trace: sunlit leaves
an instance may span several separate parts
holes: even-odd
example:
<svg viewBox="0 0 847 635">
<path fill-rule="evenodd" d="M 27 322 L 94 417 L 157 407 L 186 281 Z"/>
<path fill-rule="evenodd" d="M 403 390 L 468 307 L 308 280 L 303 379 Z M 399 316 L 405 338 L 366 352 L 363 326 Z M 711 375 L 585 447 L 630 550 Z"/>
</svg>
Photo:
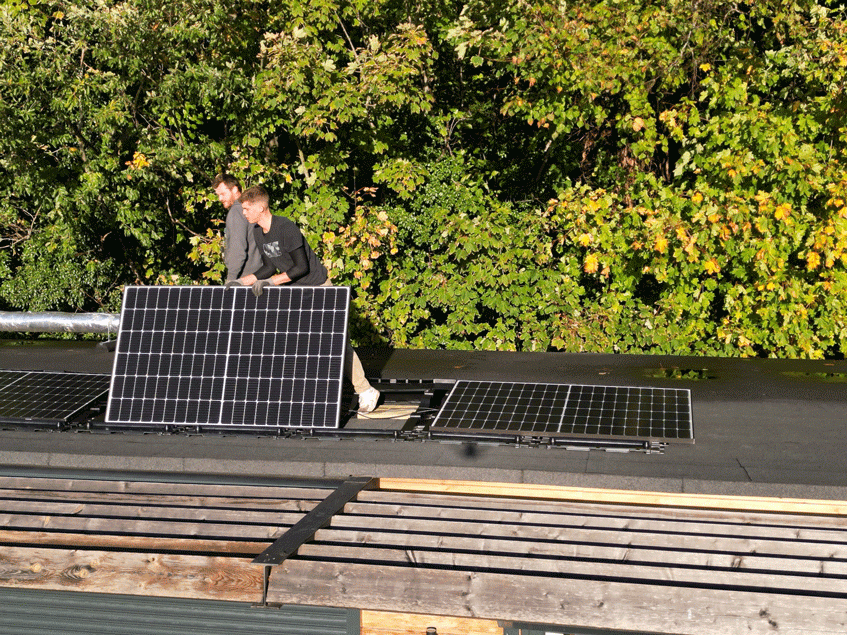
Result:
<svg viewBox="0 0 847 635">
<path fill-rule="evenodd" d="M 13 0 L 0 7 L 5 46 L 0 55 L 0 224 L 0 296 L 12 307 L 113 308 L 116 288 L 126 282 L 218 281 L 221 276 L 219 218 L 224 212 L 208 190 L 209 178 L 223 169 L 272 191 L 273 209 L 296 220 L 339 282 L 354 287 L 353 339 L 401 346 L 822 357 L 842 354 L 847 328 L 847 170 L 844 165 L 847 136 L 847 25 L 843 8 L 829 3 L 766 0 L 531 2 L 525 0 L 399 3 L 384 0 L 156 1 L 83 0 L 66 6 Z M 41 281 L 44 290 L 28 295 L 24 289 Z"/>
</svg>

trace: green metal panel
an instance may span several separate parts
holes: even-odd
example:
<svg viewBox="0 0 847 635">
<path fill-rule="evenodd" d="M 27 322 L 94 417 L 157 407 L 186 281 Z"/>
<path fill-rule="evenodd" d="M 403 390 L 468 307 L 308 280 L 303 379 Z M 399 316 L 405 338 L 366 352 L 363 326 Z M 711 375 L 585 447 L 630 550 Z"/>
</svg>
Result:
<svg viewBox="0 0 847 635">
<path fill-rule="evenodd" d="M 15 588 L 0 588 L 0 635 L 317 635 L 360 635 L 360 613 L 355 610 L 287 605 L 280 608 L 255 608 L 248 604 L 230 602 L 73 592 L 34 590 Z"/>
</svg>

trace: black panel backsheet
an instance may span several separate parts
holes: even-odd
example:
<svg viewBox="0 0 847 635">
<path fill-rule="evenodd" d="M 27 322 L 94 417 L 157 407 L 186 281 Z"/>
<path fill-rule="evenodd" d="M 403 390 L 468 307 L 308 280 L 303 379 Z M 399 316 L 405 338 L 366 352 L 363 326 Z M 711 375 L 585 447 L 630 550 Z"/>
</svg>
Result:
<svg viewBox="0 0 847 635">
<path fill-rule="evenodd" d="M 106 395 L 109 387 L 109 376 L 98 374 L 53 372 L 49 371 L 0 371 L 0 420 L 19 423 L 52 424 L 66 423 L 81 411 Z"/>
<path fill-rule="evenodd" d="M 115 424 L 246 427 L 332 428 L 340 424 L 340 405 L 349 298 L 348 287 L 270 287 L 257 299 L 248 288 L 199 287 L 128 287 L 125 292 L 106 422 Z"/>
<path fill-rule="evenodd" d="M 499 433 L 505 432 L 544 436 L 595 436 L 687 442 L 693 441 L 693 433 L 690 390 L 683 389 L 473 381 L 457 381 L 446 398 L 431 426 L 431 430 L 453 430 Z"/>
</svg>

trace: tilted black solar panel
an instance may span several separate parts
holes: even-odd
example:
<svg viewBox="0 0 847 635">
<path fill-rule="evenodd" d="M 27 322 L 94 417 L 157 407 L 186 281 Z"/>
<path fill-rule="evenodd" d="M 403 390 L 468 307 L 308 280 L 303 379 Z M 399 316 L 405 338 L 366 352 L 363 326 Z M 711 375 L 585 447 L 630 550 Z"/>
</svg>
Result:
<svg viewBox="0 0 847 635">
<path fill-rule="evenodd" d="M 67 423 L 74 416 L 106 395 L 109 387 L 109 376 L 100 374 L 55 372 L 49 371 L 0 371 L 0 420 L 18 423 L 53 424 Z"/>
<path fill-rule="evenodd" d="M 340 407 L 349 300 L 348 287 L 270 287 L 257 299 L 248 288 L 198 287 L 126 287 L 106 422 L 130 425 L 188 425 L 245 428 L 259 427 L 332 428 L 340 425 Z"/>
<path fill-rule="evenodd" d="M 488 432 L 495 433 L 505 432 L 544 436 L 592 436 L 689 442 L 694 441 L 690 390 L 684 389 L 479 381 L 459 380 L 445 399 L 431 425 L 431 430 Z"/>
</svg>

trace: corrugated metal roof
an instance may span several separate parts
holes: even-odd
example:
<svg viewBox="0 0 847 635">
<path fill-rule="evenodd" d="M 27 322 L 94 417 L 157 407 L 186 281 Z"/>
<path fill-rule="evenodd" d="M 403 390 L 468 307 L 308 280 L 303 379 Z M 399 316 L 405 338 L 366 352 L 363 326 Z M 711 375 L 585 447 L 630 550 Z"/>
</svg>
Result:
<svg viewBox="0 0 847 635">
<path fill-rule="evenodd" d="M 89 593 L 36 590 L 22 588 L 0 588 L 0 635 L 241 635 L 351 635 L 359 633 L 359 612 L 355 610 L 301 606 L 284 606 L 280 608 L 257 608 L 245 603 Z"/>
</svg>

